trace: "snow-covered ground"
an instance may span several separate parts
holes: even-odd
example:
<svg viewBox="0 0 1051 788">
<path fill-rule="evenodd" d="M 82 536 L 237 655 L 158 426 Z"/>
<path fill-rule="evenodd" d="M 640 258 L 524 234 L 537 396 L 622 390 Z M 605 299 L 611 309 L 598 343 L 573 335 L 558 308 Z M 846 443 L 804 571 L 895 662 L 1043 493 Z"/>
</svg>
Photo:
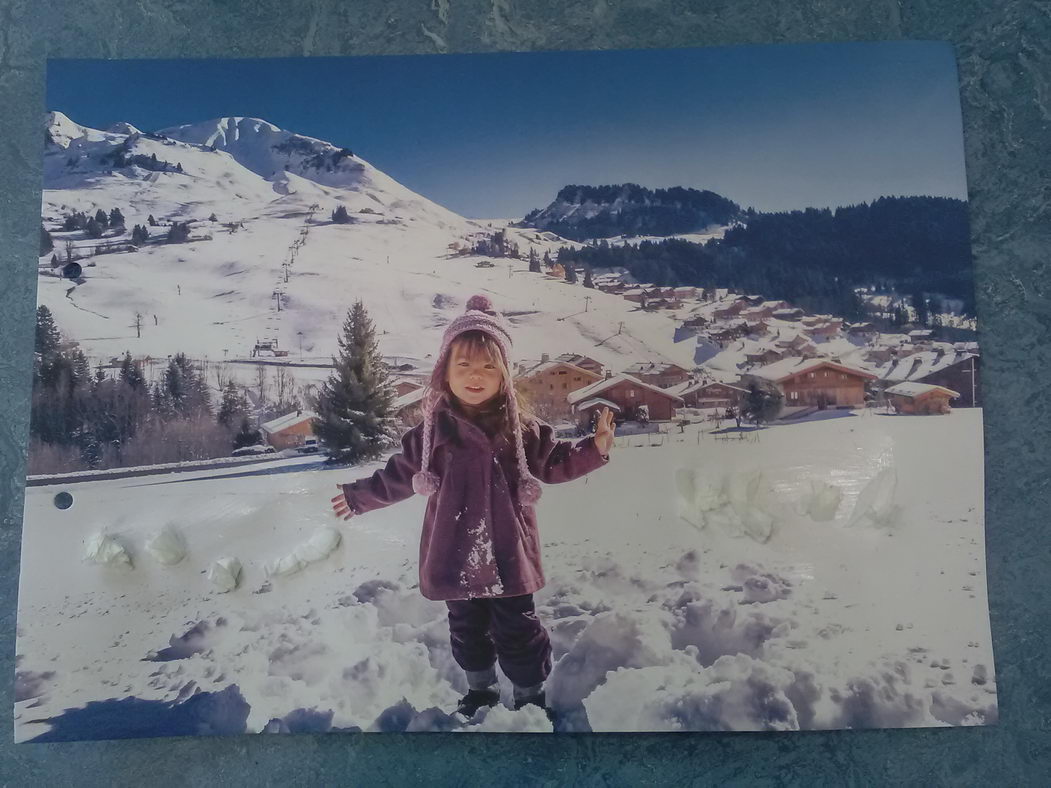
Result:
<svg viewBox="0 0 1051 788">
<path fill-rule="evenodd" d="M 756 433 L 679 433 L 619 438 L 611 464 L 576 482 L 548 487 L 539 506 L 547 584 L 537 595 L 539 614 L 551 632 L 556 663 L 547 690 L 565 729 L 607 731 L 688 730 L 773 730 L 989 724 L 997 717 L 985 577 L 981 410 L 958 410 L 942 418 L 853 415 L 771 427 Z M 499 707 L 468 722 L 448 715 L 466 684 L 450 653 L 444 605 L 427 601 L 415 589 L 422 497 L 341 524 L 328 509 L 336 484 L 371 472 L 379 463 L 348 470 L 297 467 L 280 460 L 265 469 L 181 474 L 27 489 L 19 601 L 15 730 L 17 740 L 309 730 L 551 730 L 540 710 Z M 265 567 L 331 526 L 343 534 L 337 550 L 293 574 L 267 576 Z M 125 546 L 132 564 L 110 567 L 83 561 L 86 542 L 102 527 Z M 160 565 L 144 548 L 151 536 L 168 524 L 184 537 L 189 555 L 175 566 Z M 219 557 L 236 557 L 243 567 L 238 589 L 219 594 L 209 582 L 208 568 Z M 683 469 L 696 469 L 695 491 L 685 505 L 679 491 Z M 61 489 L 74 494 L 74 508 L 60 512 L 51 501 Z"/>
</svg>

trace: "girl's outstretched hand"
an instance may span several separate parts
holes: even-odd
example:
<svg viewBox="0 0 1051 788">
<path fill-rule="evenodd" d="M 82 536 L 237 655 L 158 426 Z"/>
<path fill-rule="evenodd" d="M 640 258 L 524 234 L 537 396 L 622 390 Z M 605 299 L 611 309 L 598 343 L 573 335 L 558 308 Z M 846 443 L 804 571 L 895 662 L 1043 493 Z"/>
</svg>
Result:
<svg viewBox="0 0 1051 788">
<path fill-rule="evenodd" d="M 355 514 L 346 501 L 346 497 L 343 492 L 342 485 L 336 484 L 337 489 L 339 489 L 339 494 L 331 499 L 332 507 L 336 516 L 346 520 L 350 519 Z"/>
<path fill-rule="evenodd" d="M 595 431 L 595 443 L 601 454 L 607 457 L 613 444 L 615 428 L 613 413 L 608 407 L 604 407 L 599 415 Z"/>
</svg>

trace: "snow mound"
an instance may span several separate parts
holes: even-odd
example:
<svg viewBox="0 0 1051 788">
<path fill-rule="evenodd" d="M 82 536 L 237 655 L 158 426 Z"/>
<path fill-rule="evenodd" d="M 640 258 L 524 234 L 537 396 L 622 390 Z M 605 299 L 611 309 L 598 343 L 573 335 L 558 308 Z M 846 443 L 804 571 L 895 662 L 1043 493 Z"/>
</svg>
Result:
<svg viewBox="0 0 1051 788">
<path fill-rule="evenodd" d="M 336 549 L 341 541 L 341 534 L 337 529 L 326 526 L 317 529 L 309 539 L 294 548 L 290 553 L 267 564 L 266 571 L 268 576 L 286 576 L 299 572 L 310 564 L 324 559 Z"/>
<path fill-rule="evenodd" d="M 800 729 L 795 707 L 787 695 L 795 680 L 794 673 L 742 655 L 720 657 L 710 668 L 699 668 L 686 662 L 638 669 L 620 669 L 610 674 L 605 684 L 594 691 L 584 702 L 592 728 L 605 731 L 783 731 Z"/>
<path fill-rule="evenodd" d="M 182 561 L 186 554 L 186 544 L 182 535 L 173 525 L 168 524 L 155 534 L 146 544 L 146 551 L 159 563 L 166 566 L 172 566 Z"/>
<path fill-rule="evenodd" d="M 224 593 L 234 590 L 238 584 L 242 569 L 240 561 L 233 557 L 223 557 L 215 561 L 209 569 L 208 578 L 217 591 Z"/>
<path fill-rule="evenodd" d="M 112 568 L 125 566 L 131 568 L 132 564 L 131 558 L 126 549 L 116 538 L 100 530 L 88 538 L 84 557 L 86 561 Z"/>
<path fill-rule="evenodd" d="M 533 705 L 528 705 L 517 711 L 499 705 L 494 707 L 481 709 L 473 719 L 481 721 L 461 730 L 475 732 L 539 732 L 552 733 L 552 725 L 545 713 L 540 707 Z"/>
<path fill-rule="evenodd" d="M 666 664 L 674 659 L 669 626 L 670 617 L 636 612 L 609 611 L 596 616 L 580 634 L 567 653 L 557 662 L 547 682 L 548 696 L 552 705 L 560 708 L 573 706 L 589 696 L 594 689 L 605 681 L 607 673 L 620 667 L 640 667 Z"/>
</svg>

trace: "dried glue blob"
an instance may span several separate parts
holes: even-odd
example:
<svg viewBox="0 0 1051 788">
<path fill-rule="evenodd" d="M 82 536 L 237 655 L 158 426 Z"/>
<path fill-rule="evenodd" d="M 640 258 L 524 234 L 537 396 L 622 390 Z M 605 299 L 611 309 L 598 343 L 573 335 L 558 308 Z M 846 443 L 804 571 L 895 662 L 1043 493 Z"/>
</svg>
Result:
<svg viewBox="0 0 1051 788">
<path fill-rule="evenodd" d="M 241 562 L 235 557 L 224 557 L 216 560 L 209 569 L 208 578 L 216 590 L 223 593 L 236 589 L 241 573 Z"/>
<path fill-rule="evenodd" d="M 179 563 L 186 556 L 186 547 L 183 536 L 169 523 L 153 536 L 146 544 L 146 549 L 154 559 L 163 565 L 170 566 Z"/>
<path fill-rule="evenodd" d="M 132 566 L 131 559 L 123 545 L 113 537 L 101 531 L 90 536 L 86 544 L 85 559 L 89 562 L 109 567 Z"/>
</svg>

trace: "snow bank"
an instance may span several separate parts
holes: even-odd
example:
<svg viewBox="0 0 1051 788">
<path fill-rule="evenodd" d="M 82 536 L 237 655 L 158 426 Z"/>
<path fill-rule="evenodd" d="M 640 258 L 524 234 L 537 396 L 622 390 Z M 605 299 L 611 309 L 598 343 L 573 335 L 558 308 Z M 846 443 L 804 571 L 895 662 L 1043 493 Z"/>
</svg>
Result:
<svg viewBox="0 0 1051 788">
<path fill-rule="evenodd" d="M 552 733 L 552 725 L 543 709 L 534 705 L 528 705 L 519 710 L 515 711 L 500 705 L 490 708 L 481 708 L 472 720 L 478 721 L 460 730 L 476 732 L 533 732 Z"/>
<path fill-rule="evenodd" d="M 596 689 L 584 702 L 591 725 L 597 730 L 612 731 L 774 731 L 799 730 L 799 723 L 794 706 L 786 693 L 796 679 L 791 672 L 742 655 L 721 657 L 709 668 L 700 668 L 687 662 L 637 669 L 622 668 L 610 674 L 604 685 Z"/>
</svg>

